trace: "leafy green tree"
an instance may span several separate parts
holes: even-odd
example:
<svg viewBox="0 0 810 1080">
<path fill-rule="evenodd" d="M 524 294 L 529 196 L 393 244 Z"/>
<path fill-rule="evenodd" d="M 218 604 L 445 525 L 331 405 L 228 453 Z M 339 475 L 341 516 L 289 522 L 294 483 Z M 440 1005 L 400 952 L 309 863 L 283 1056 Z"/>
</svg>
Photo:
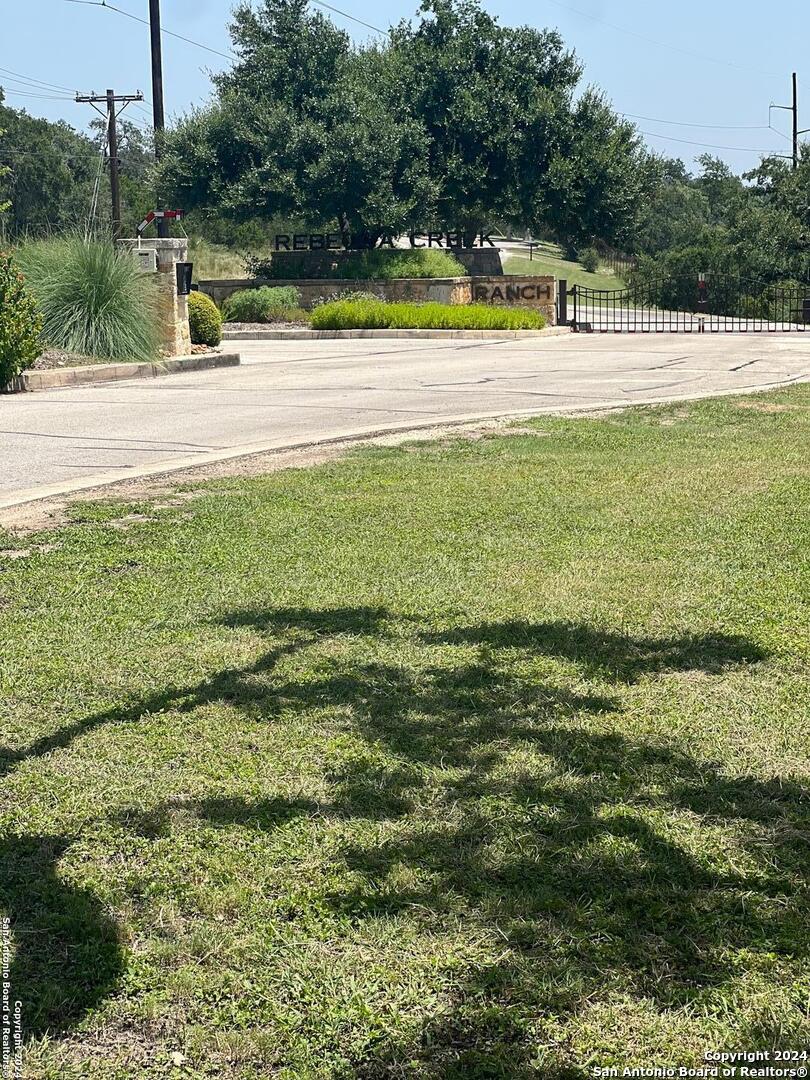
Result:
<svg viewBox="0 0 810 1080">
<path fill-rule="evenodd" d="M 219 98 L 213 106 L 189 115 L 167 138 L 163 180 L 185 207 L 212 214 L 226 213 L 237 221 L 296 217 L 315 226 L 337 227 L 356 235 L 406 227 L 432 194 L 425 166 L 424 132 L 415 121 L 392 114 L 383 54 L 371 49 L 359 54 L 352 51 L 348 36 L 318 12 L 308 12 L 305 0 L 264 0 L 259 8 L 238 7 L 231 28 L 239 58 L 233 69 L 215 78 Z"/>
<path fill-rule="evenodd" d="M 731 224 L 748 199 L 748 193 L 741 178 L 736 176 L 725 162 L 711 155 L 706 154 L 699 157 L 698 161 L 701 166 L 701 172 L 694 182 L 695 188 L 707 198 L 711 224 L 726 226 Z"/>
<path fill-rule="evenodd" d="M 633 126 L 619 118 L 598 92 L 589 88 L 570 108 L 568 115 L 561 118 L 556 135 L 556 143 L 547 174 L 534 176 L 536 212 L 530 223 L 539 233 L 544 224 L 562 241 L 578 247 L 600 240 L 621 248 L 629 247 L 638 227 L 639 216 L 654 184 L 654 167 Z"/>
<path fill-rule="evenodd" d="M 618 118 L 595 91 L 586 91 L 574 104 L 574 95 L 582 73 L 581 65 L 556 32 L 502 26 L 474 0 L 424 0 L 418 24 L 402 23 L 392 31 L 388 59 L 399 66 L 403 108 L 423 123 L 429 136 L 430 170 L 439 191 L 436 209 L 437 223 L 446 229 L 461 228 L 469 239 L 496 220 L 515 227 L 527 226 L 537 232 L 551 232 L 575 244 L 598 237 L 619 242 L 630 228 L 647 175 L 634 127 Z"/>
<path fill-rule="evenodd" d="M 697 188 L 682 161 L 676 159 L 656 158 L 653 164 L 655 174 L 649 197 L 645 200 L 638 217 L 636 231 L 629 245 L 635 252 L 653 255 L 667 250 L 688 246 L 700 239 L 710 227 L 711 211 L 708 197 Z"/>
<path fill-rule="evenodd" d="M 30 116 L 27 112 L 4 106 L 0 90 L 0 163 L 10 171 L 0 178 L 0 203 L 10 202 L 2 218 L 5 233 L 11 237 L 75 229 L 87 223 L 95 182 L 99 175 L 98 215 L 95 223 L 103 229 L 108 225 L 110 200 L 107 167 L 99 171 L 102 137 L 107 127 L 101 119 L 91 125 L 95 138 L 79 133 L 63 121 L 53 122 Z M 141 218 L 144 205 L 153 203 L 153 197 L 149 195 L 153 153 L 140 128 L 121 118 L 119 157 L 121 162 L 123 215 L 125 226 L 132 229 Z"/>
<path fill-rule="evenodd" d="M 64 122 L 54 123 L 30 116 L 24 111 L 0 105 L 0 157 L 12 164 L 10 177 L 6 178 L 6 192 L 4 197 L 12 202 L 3 219 L 9 235 L 73 227 L 87 216 L 98 153 L 91 140 L 77 133 Z"/>
<path fill-rule="evenodd" d="M 636 238 L 636 251 L 649 256 L 640 266 L 636 282 L 679 278 L 692 280 L 700 272 L 728 275 L 748 284 L 753 289 L 775 282 L 810 281 L 810 149 L 804 147 L 798 170 L 779 158 L 764 158 L 757 168 L 739 178 L 723 162 L 709 156 L 700 159 L 701 173 L 694 179 L 687 174 L 667 183 L 666 174 L 658 185 Z"/>
<path fill-rule="evenodd" d="M 573 101 L 582 67 L 555 32 L 503 27 L 474 0 L 425 0 L 416 24 L 401 22 L 382 45 L 354 50 L 346 34 L 301 0 L 263 0 L 258 7 L 238 7 L 231 28 L 238 59 L 232 70 L 216 77 L 217 98 L 211 106 L 188 115 L 167 137 L 162 179 L 177 201 L 196 212 L 242 220 L 289 218 L 350 233 L 362 243 L 371 243 L 384 232 L 431 227 L 462 231 L 467 241 L 494 221 L 552 230 L 586 241 L 596 237 L 618 241 L 631 230 L 646 180 L 645 159 L 633 127 L 618 118 L 597 93 L 590 91 Z"/>
<path fill-rule="evenodd" d="M 439 190 L 435 208 L 436 225 L 446 229 L 462 229 L 469 239 L 496 218 L 509 222 L 532 224 L 537 216 L 537 178 L 547 173 L 554 154 L 555 134 L 568 99 L 580 76 L 581 67 L 556 33 L 504 28 L 473 0 L 425 0 L 418 23 L 403 22 L 393 30 L 386 58 L 398 75 L 400 109 L 420 121 L 429 139 L 429 168 Z"/>
</svg>

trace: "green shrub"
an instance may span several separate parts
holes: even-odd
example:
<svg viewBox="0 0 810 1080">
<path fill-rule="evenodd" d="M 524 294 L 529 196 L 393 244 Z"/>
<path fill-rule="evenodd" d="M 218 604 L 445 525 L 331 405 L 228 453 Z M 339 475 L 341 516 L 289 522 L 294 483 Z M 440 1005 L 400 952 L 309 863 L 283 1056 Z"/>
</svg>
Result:
<svg viewBox="0 0 810 1080">
<path fill-rule="evenodd" d="M 340 301 L 381 301 L 385 298 L 381 295 L 367 290 L 352 289 L 354 290 L 337 291 L 317 297 L 312 304 L 313 308 L 329 303 Z"/>
<path fill-rule="evenodd" d="M 219 345 L 222 335 L 222 327 L 223 317 L 214 301 L 204 293 L 197 291 L 192 291 L 188 297 L 188 309 L 190 333 L 192 344 L 215 346 Z"/>
<path fill-rule="evenodd" d="M 451 305 L 436 303 L 415 304 L 409 303 L 386 303 L 378 301 L 339 301 L 319 306 L 312 314 L 312 328 L 325 330 L 346 329 L 493 329 L 498 330 L 541 329 L 547 324 L 542 314 L 523 308 L 496 307 L 485 305 Z"/>
<path fill-rule="evenodd" d="M 9 254 L 0 251 L 0 391 L 16 376 L 31 365 L 39 354 L 39 336 L 42 322 L 33 298 L 27 293 L 22 274 L 16 269 Z"/>
<path fill-rule="evenodd" d="M 401 249 L 378 248 L 351 252 L 322 253 L 317 257 L 278 253 L 269 259 L 248 259 L 246 264 L 250 273 L 257 278 L 294 279 L 315 279 L 388 280 L 404 278 L 441 278 L 467 276 L 466 268 L 447 250 L 415 248 Z"/>
<path fill-rule="evenodd" d="M 598 270 L 600 263 L 600 255 L 594 247 L 588 247 L 578 253 L 578 258 L 580 263 L 585 271 L 590 273 L 594 273 Z"/>
<path fill-rule="evenodd" d="M 272 287 L 265 286 L 260 288 L 241 290 L 228 297 L 223 304 L 223 314 L 226 321 L 233 322 L 266 322 L 281 321 L 285 310 L 299 307 L 301 298 L 299 290 L 292 286 Z"/>
<path fill-rule="evenodd" d="M 157 315 L 158 295 L 152 274 L 142 273 L 129 252 L 115 249 L 108 240 L 87 239 L 77 233 L 28 243 L 19 250 L 19 261 L 43 318 L 42 339 L 45 344 L 93 357 L 127 360 L 152 360 L 156 356 L 159 342 L 159 328 Z"/>
</svg>

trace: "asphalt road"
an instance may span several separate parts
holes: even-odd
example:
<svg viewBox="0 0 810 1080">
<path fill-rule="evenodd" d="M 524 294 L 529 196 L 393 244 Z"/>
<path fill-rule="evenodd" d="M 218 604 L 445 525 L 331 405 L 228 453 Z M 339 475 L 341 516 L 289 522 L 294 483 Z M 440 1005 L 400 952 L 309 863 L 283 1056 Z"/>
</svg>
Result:
<svg viewBox="0 0 810 1080">
<path fill-rule="evenodd" d="M 361 433 L 478 417 L 529 413 L 702 396 L 810 379 L 810 336 L 794 335 L 611 336 L 582 335 L 513 341 L 362 340 L 234 343 L 243 356 L 243 367 L 0 397 L 0 505 L 180 464 L 200 463 L 247 449 L 267 449 Z"/>
</svg>

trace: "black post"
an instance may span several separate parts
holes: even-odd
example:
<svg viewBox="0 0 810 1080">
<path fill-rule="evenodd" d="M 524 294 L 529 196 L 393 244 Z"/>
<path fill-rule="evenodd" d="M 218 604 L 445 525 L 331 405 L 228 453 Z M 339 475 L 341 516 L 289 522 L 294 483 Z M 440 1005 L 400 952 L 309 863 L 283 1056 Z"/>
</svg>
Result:
<svg viewBox="0 0 810 1080">
<path fill-rule="evenodd" d="M 162 51 L 160 9 L 160 0 L 149 0 L 152 83 L 153 118 L 156 161 L 160 161 L 162 154 L 162 141 L 165 124 L 163 86 Z M 160 218 L 157 223 L 157 233 L 159 237 L 167 237 L 169 233 L 168 221 Z M 160 206 L 160 199 L 158 194 L 158 202 Z"/>
<path fill-rule="evenodd" d="M 557 319 L 558 325 L 567 325 L 568 321 L 567 306 L 567 298 L 568 292 L 566 279 L 559 279 L 557 283 L 558 295 L 557 299 L 558 303 L 558 314 Z"/>
<path fill-rule="evenodd" d="M 799 140 L 798 117 L 798 102 L 797 73 L 794 72 L 792 76 L 793 102 L 792 108 L 793 118 L 793 130 L 792 134 L 793 144 L 793 170 L 797 169 L 799 162 Z"/>
<path fill-rule="evenodd" d="M 108 117 L 108 145 L 112 210 L 112 230 L 113 238 L 116 242 L 120 238 L 121 226 L 121 210 L 116 115 L 116 106 L 114 90 L 107 88 L 106 93 L 106 98 Z"/>
</svg>

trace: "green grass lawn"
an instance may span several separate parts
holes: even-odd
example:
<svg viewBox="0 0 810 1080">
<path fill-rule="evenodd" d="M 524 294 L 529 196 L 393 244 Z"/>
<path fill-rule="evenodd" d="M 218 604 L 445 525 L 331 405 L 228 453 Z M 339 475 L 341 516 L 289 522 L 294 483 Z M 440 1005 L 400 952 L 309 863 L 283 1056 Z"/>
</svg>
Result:
<svg viewBox="0 0 810 1080">
<path fill-rule="evenodd" d="M 182 505 L 79 504 L 71 525 L 40 536 L 3 539 L 30 556 L 0 555 L 0 690 L 2 695 L 0 905 L 12 918 L 12 999 L 20 998 L 29 1042 L 26 1077 L 104 1080 L 154 1078 L 584 1078 L 597 1066 L 697 1065 L 706 1049 L 805 1048 L 810 1041 L 809 742 L 810 730 L 810 386 L 783 393 L 532 424 L 532 433 L 368 449 L 328 466 L 192 485 Z"/>
<path fill-rule="evenodd" d="M 570 287 L 576 284 L 585 287 L 604 290 L 621 289 L 625 288 L 625 280 L 607 268 L 601 268 L 595 273 L 589 273 L 577 262 L 564 259 L 562 250 L 558 245 L 551 243 L 542 243 L 533 251 L 533 258 L 514 256 L 504 258 L 504 273 L 522 275 L 549 275 L 567 280 Z"/>
</svg>

